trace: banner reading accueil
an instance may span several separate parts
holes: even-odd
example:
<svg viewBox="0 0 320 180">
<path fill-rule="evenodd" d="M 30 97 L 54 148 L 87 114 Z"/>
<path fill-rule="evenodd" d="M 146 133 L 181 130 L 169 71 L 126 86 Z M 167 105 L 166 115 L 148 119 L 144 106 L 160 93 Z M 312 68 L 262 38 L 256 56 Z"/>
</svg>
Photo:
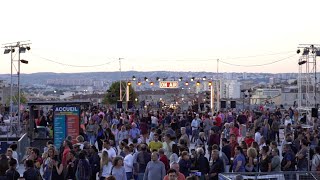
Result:
<svg viewBox="0 0 320 180">
<path fill-rule="evenodd" d="M 80 108 L 76 106 L 68 107 L 60 106 L 54 108 L 54 129 L 53 127 L 54 133 L 54 143 L 56 147 L 60 147 L 61 144 L 67 136 L 71 136 L 73 140 L 74 141 L 79 134 L 80 120 L 79 122 L 80 116 Z"/>
</svg>

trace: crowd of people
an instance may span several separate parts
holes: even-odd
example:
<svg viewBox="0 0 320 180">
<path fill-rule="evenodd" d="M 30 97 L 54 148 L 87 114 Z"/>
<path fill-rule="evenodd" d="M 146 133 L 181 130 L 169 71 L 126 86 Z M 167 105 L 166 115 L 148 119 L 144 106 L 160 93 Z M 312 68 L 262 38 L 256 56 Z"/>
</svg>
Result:
<svg viewBox="0 0 320 180">
<path fill-rule="evenodd" d="M 42 149 L 34 148 L 28 148 L 25 157 L 19 161 L 16 150 L 17 144 L 12 144 L 0 158 L 0 179 L 17 179 L 21 176 L 27 180 L 37 180 L 42 178 L 46 180 L 57 180 L 61 179 L 84 180 L 106 179 L 127 180 L 131 179 L 140 180 L 151 180 L 218 179 L 219 174 L 231 172 L 240 174 L 246 172 L 311 171 L 320 171 L 320 155 L 318 123 L 316 118 L 312 119 L 311 126 L 304 127 L 301 123 L 306 123 L 306 115 L 299 115 L 295 109 L 290 108 L 286 110 L 278 108 L 272 111 L 268 109 L 260 109 L 260 111 L 237 111 L 233 109 L 223 111 L 213 114 L 209 112 L 205 113 L 200 113 L 190 110 L 182 112 L 171 110 L 151 111 L 146 114 L 142 114 L 138 112 L 126 112 L 118 113 L 110 109 L 83 110 L 81 114 L 81 126 L 79 135 L 75 140 L 68 136 L 60 147 L 55 147 L 53 141 L 48 141 L 46 147 Z M 39 123 L 48 127 L 48 137 L 52 126 L 52 114 L 39 117 Z M 19 163 L 24 163 L 25 171 L 22 175 L 16 170 Z M 288 174 L 286 178 L 295 179 L 293 175 Z"/>
</svg>

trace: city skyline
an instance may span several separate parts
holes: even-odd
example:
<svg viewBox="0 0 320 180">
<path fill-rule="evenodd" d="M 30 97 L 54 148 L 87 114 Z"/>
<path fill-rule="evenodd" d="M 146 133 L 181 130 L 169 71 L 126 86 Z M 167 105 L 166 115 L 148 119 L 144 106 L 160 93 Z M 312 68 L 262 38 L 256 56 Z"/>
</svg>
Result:
<svg viewBox="0 0 320 180">
<path fill-rule="evenodd" d="M 192 1 L 120 1 L 112 2 L 96 1 L 90 4 L 83 1 L 68 1 L 40 2 L 33 0 L 29 1 L 5 1 L 0 9 L 0 13 L 4 27 L 0 29 L 0 44 L 26 40 L 31 40 L 31 51 L 21 55 L 21 59 L 27 59 L 30 64 L 21 66 L 21 73 L 51 72 L 62 73 L 118 71 L 119 65 L 118 58 L 122 58 L 122 71 L 196 71 L 217 72 L 217 59 L 219 59 L 219 72 L 234 72 L 297 73 L 299 56 L 295 52 L 299 43 L 318 43 L 320 38 L 315 35 L 320 25 L 314 22 L 318 6 L 320 2 L 313 0 L 306 1 L 302 4 L 297 1 L 277 1 L 273 0 L 265 2 L 255 1 L 225 1 L 221 2 L 209 1 L 196 2 Z M 10 73 L 10 55 L 5 54 L 1 48 L 0 59 L 0 74 Z M 20 13 L 12 13 L 13 6 L 15 11 Z M 75 65 L 88 67 L 71 67 Z"/>
</svg>

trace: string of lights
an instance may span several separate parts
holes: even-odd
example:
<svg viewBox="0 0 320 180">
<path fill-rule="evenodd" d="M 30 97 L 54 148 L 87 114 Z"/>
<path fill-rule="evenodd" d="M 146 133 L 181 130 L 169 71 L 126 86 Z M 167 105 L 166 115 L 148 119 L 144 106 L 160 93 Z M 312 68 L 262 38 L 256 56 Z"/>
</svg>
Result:
<svg viewBox="0 0 320 180">
<path fill-rule="evenodd" d="M 99 67 L 102 66 L 107 65 L 116 61 L 118 60 L 116 60 L 110 61 L 102 64 L 90 65 L 78 65 L 63 63 L 47 58 L 35 55 L 36 54 L 31 54 L 37 57 L 46 61 L 47 61 L 61 65 L 66 66 L 72 67 L 83 68 Z"/>
<path fill-rule="evenodd" d="M 293 55 L 291 55 L 287 57 L 277 60 L 267 63 L 260 64 L 256 64 L 248 65 L 238 64 L 230 63 L 225 61 L 219 60 L 220 63 L 221 61 L 221 63 L 233 66 L 244 67 L 256 67 L 265 66 L 277 63 L 291 58 L 297 55 L 295 54 Z"/>
<path fill-rule="evenodd" d="M 222 59 L 227 60 L 241 59 L 250 58 L 261 57 L 277 55 L 282 55 L 292 53 L 292 51 L 283 51 L 285 52 L 271 53 L 267 54 L 263 54 L 247 56 L 231 57 L 222 58 Z M 196 62 L 203 61 L 215 61 L 221 58 L 212 58 L 208 59 L 170 59 L 172 60 L 168 59 L 164 59 L 160 60 L 160 59 L 157 61 L 176 61 L 174 62 L 183 61 L 181 62 L 186 61 L 192 61 Z M 152 59 L 155 61 L 157 60 Z"/>
<path fill-rule="evenodd" d="M 276 60 L 268 63 L 258 64 L 245 65 L 241 64 L 236 64 L 224 61 L 227 60 L 237 59 L 250 58 L 259 57 L 275 55 L 283 54 L 287 54 L 290 52 L 288 51 L 284 52 L 283 52 L 268 54 L 264 54 L 251 56 L 237 57 L 230 58 L 226 58 L 222 60 L 219 59 L 219 63 L 220 62 L 224 64 L 232 66 L 245 67 L 254 67 L 265 66 L 277 63 L 288 59 L 296 55 L 294 54 L 282 59 Z M 33 54 L 31 54 L 41 59 L 54 63 L 65 66 L 73 67 L 84 68 L 97 67 L 107 65 L 111 63 L 117 61 L 115 60 L 101 64 L 93 65 L 77 65 L 64 63 L 54 60 L 40 56 Z M 177 61 L 175 62 L 182 61 L 197 61 L 195 62 L 202 61 L 215 61 L 219 58 L 215 59 L 211 59 L 197 60 L 160 60 L 163 61 Z"/>
</svg>

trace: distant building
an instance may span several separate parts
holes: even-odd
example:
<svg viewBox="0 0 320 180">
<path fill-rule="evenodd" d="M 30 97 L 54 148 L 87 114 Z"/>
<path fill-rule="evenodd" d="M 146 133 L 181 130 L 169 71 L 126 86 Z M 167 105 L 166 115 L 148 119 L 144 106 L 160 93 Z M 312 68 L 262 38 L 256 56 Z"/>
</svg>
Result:
<svg viewBox="0 0 320 180">
<path fill-rule="evenodd" d="M 223 79 L 229 80 L 233 79 L 233 73 L 223 73 Z"/>
<path fill-rule="evenodd" d="M 232 99 L 230 98 L 235 99 L 240 98 L 240 92 L 241 94 L 240 86 L 241 88 L 241 83 L 236 80 L 223 80 L 222 83 L 220 93 L 221 91 L 221 98 Z"/>
<path fill-rule="evenodd" d="M 47 85 L 51 85 L 66 86 L 90 86 L 94 85 L 94 83 L 92 79 L 48 79 L 47 81 Z"/>
<path fill-rule="evenodd" d="M 242 79 L 246 80 L 248 77 L 247 78 L 247 73 L 246 72 L 242 72 L 244 73 L 241 75 L 243 75 Z"/>
<path fill-rule="evenodd" d="M 9 84 L 4 84 L 6 83 L 2 80 L 0 80 L 0 104 L 5 105 L 9 105 L 10 103 L 10 92 L 11 88 Z M 13 89 L 13 95 L 16 95 L 18 93 L 18 89 L 17 86 L 14 86 Z"/>
</svg>

